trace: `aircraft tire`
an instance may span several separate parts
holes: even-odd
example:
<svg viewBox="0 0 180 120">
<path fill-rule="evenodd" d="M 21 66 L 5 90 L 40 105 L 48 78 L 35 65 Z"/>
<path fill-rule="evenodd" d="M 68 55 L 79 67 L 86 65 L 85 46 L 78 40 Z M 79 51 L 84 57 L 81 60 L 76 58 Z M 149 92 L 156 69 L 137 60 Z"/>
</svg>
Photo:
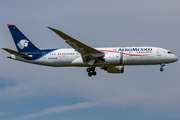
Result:
<svg viewBox="0 0 180 120">
<path fill-rule="evenodd" d="M 92 66 L 91 71 L 95 71 L 95 67 L 93 67 Z"/>
<path fill-rule="evenodd" d="M 87 68 L 86 71 L 89 72 L 92 70 L 89 68 Z"/>
<path fill-rule="evenodd" d="M 96 74 L 96 70 L 95 72 L 94 70 L 92 74 L 95 76 L 96 76 L 97 72 Z"/>
<path fill-rule="evenodd" d="M 88 76 L 91 77 L 92 75 L 91 71 L 90 73 L 89 71 Z"/>
</svg>

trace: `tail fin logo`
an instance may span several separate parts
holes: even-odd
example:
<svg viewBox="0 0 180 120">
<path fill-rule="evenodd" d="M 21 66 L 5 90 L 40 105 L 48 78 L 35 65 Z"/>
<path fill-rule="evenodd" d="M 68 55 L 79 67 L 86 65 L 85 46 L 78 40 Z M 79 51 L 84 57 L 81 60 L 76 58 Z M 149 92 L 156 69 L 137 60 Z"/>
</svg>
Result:
<svg viewBox="0 0 180 120">
<path fill-rule="evenodd" d="M 21 49 L 25 48 L 23 47 L 28 47 L 28 45 L 29 41 L 24 39 L 25 40 L 22 40 L 16 45 Z"/>
</svg>

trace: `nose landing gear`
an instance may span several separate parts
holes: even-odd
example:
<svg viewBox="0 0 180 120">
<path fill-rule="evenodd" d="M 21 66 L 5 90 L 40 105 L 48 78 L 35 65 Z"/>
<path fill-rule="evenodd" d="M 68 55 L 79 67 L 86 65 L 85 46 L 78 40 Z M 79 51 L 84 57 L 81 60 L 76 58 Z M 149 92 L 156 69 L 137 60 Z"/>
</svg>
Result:
<svg viewBox="0 0 180 120">
<path fill-rule="evenodd" d="M 161 63 L 161 67 L 160 70 L 161 72 L 165 69 L 162 68 L 165 66 L 165 63 Z"/>
<path fill-rule="evenodd" d="M 89 67 L 91 68 L 87 68 L 86 71 L 88 72 L 88 76 L 91 77 L 93 74 L 95 76 L 97 74 L 95 70 L 95 67 Z"/>
</svg>

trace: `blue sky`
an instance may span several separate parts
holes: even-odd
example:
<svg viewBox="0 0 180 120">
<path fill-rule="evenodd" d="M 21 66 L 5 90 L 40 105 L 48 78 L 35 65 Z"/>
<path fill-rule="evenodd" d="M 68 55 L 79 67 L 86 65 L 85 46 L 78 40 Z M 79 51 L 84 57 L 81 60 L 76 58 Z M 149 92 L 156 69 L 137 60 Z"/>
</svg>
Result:
<svg viewBox="0 0 180 120">
<path fill-rule="evenodd" d="M 162 73 L 159 71 L 160 65 L 150 66 L 125 66 L 125 72 L 122 74 L 109 74 L 97 67 L 97 76 L 89 78 L 84 68 L 77 68 L 73 67 L 65 68 L 57 68 L 34 65 L 12 60 L 5 58 L 10 54 L 0 49 L 0 60 L 0 120 L 47 120 L 51 119 L 72 120 L 120 120 L 138 120 L 142 119 L 151 120 L 157 120 L 162 119 L 167 120 L 171 119 L 176 120 L 180 120 L 180 92 L 179 61 L 165 66 L 165 70 Z M 179 51 L 180 25 L 180 6 L 180 0 L 169 1 L 165 0 L 153 0 L 149 1 L 137 0 L 131 0 L 127 1 L 117 0 L 106 1 L 102 0 L 74 0 L 62 1 L 56 0 L 52 1 L 42 0 L 33 0 L 29 1 L 17 0 L 15 1 L 1 1 L 0 8 L 0 44 L 1 48 L 8 48 L 16 50 L 15 46 L 6 24 L 15 24 L 38 48 L 64 48 L 68 47 L 66 43 L 54 33 L 46 27 L 48 26 L 60 30 L 78 40 L 92 47 L 145 46 L 150 46 L 161 47 L 171 50 L 178 58 L 180 55 Z"/>
</svg>

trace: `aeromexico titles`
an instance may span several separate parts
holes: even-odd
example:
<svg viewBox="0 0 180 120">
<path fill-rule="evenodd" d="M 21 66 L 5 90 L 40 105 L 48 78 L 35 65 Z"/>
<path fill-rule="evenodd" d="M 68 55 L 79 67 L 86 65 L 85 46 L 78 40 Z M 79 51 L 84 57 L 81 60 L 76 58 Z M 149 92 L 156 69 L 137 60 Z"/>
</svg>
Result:
<svg viewBox="0 0 180 120">
<path fill-rule="evenodd" d="M 7 48 L 3 48 L 3 49 L 11 54 L 11 55 L 7 57 L 9 58 L 20 61 L 35 64 L 56 67 L 87 67 L 86 71 L 87 71 L 89 76 L 95 75 L 97 74 L 95 70 L 96 67 L 100 67 L 101 69 L 105 70 L 109 73 L 123 73 L 124 71 L 124 66 L 127 65 L 160 65 L 160 71 L 163 71 L 163 67 L 166 64 L 174 62 L 178 60 L 178 58 L 171 52 L 169 50 L 157 47 L 117 47 L 97 48 L 93 48 L 83 43 L 78 41 L 71 37 L 58 30 L 48 27 L 50 29 L 60 36 L 63 40 L 64 39 L 67 44 L 72 47 L 71 49 L 67 48 L 55 49 L 40 49 L 33 44 L 15 25 L 12 25 L 8 24 L 9 29 L 13 38 L 18 51 L 15 51 Z"/>
</svg>

